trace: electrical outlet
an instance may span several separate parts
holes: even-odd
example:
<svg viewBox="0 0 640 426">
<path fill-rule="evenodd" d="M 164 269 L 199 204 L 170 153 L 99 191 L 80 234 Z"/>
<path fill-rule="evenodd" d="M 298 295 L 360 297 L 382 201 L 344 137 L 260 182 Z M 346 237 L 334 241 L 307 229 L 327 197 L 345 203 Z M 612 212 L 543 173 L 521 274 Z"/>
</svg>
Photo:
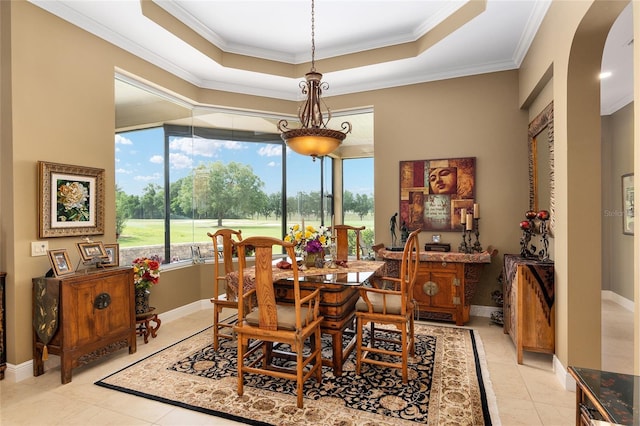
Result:
<svg viewBox="0 0 640 426">
<path fill-rule="evenodd" d="M 31 242 L 31 256 L 43 256 L 47 255 L 48 247 L 48 241 L 34 241 L 36 242 Z"/>
</svg>

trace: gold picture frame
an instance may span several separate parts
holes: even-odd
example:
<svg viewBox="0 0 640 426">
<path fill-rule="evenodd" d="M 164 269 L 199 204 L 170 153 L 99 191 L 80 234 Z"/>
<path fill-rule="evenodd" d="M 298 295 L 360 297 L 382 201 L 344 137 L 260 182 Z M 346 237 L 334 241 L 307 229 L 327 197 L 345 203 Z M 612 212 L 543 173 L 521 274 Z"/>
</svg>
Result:
<svg viewBox="0 0 640 426">
<path fill-rule="evenodd" d="M 58 276 L 74 273 L 74 269 L 71 267 L 71 263 L 66 249 L 55 249 L 53 250 L 48 250 L 48 254 L 51 265 L 55 275 Z"/>
<path fill-rule="evenodd" d="M 39 187 L 39 237 L 42 238 L 91 235 L 104 234 L 104 169 L 86 167 L 38 161 Z"/>
<path fill-rule="evenodd" d="M 108 257 L 108 259 L 102 263 L 102 266 L 108 267 L 115 266 L 119 266 L 119 244 L 103 244 Z"/>
<path fill-rule="evenodd" d="M 77 243 L 77 246 L 80 253 L 81 259 L 86 262 L 98 258 L 107 260 L 109 257 L 102 242 L 98 241 L 99 242 L 85 242 Z"/>
</svg>

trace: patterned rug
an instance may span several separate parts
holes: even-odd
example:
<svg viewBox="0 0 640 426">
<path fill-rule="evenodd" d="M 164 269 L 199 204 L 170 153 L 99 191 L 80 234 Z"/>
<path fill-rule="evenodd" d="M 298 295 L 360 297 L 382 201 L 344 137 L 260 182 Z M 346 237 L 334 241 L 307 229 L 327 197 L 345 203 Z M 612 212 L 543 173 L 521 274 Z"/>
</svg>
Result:
<svg viewBox="0 0 640 426">
<path fill-rule="evenodd" d="M 414 424 L 445 425 L 484 425 L 499 424 L 495 400 L 484 360 L 484 354 L 479 335 L 474 330 L 416 323 L 416 356 L 410 359 L 409 383 L 403 386 L 399 370 L 364 365 L 360 377 L 355 374 L 354 353 L 346 360 L 342 377 L 334 377 L 330 368 L 323 367 L 323 381 L 319 385 L 313 378 L 305 383 L 304 409 L 296 408 L 295 382 L 256 375 L 247 374 L 243 397 L 237 396 L 236 355 L 236 342 L 225 341 L 218 353 L 211 349 L 212 331 L 208 328 L 98 381 L 97 385 L 170 404 L 253 425 L 403 425 Z"/>
</svg>

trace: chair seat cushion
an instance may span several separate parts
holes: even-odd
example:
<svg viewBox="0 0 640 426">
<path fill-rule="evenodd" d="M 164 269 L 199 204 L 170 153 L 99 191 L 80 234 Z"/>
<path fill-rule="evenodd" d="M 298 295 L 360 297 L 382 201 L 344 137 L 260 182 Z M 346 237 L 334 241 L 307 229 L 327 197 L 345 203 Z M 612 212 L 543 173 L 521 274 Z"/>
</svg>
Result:
<svg viewBox="0 0 640 426">
<path fill-rule="evenodd" d="M 295 307 L 286 305 L 276 305 L 277 317 L 277 325 L 278 329 L 292 330 L 296 330 L 296 322 Z M 259 326 L 259 308 L 246 315 L 245 319 L 248 324 L 255 327 Z M 307 326 L 307 314 L 308 308 L 302 307 L 300 311 L 301 313 L 302 327 Z"/>
<path fill-rule="evenodd" d="M 401 313 L 401 295 L 386 295 L 386 313 L 400 315 Z M 368 298 L 373 306 L 373 311 L 376 313 L 383 313 L 383 295 L 378 293 L 368 292 Z M 368 306 L 364 299 L 360 297 L 356 304 L 356 311 L 361 312 L 368 312 Z"/>
</svg>

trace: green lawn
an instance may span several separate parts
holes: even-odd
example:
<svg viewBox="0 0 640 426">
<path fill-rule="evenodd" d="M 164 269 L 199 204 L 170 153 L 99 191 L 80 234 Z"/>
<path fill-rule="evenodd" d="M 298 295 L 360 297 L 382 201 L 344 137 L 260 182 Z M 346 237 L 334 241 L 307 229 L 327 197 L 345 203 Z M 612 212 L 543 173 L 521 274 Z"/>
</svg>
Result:
<svg viewBox="0 0 640 426">
<path fill-rule="evenodd" d="M 159 219 L 128 219 L 118 241 L 121 247 L 133 247 L 160 244 L 164 244 L 164 221 Z M 217 220 L 195 220 L 186 219 L 182 220 L 171 220 L 171 243 L 210 242 L 207 232 L 213 233 L 217 228 Z M 276 221 L 225 219 L 222 223 L 222 227 L 236 229 L 240 229 L 244 238 L 257 235 L 283 238 L 280 222 Z M 349 215 L 345 220 L 345 224 L 356 225 L 364 225 L 368 229 L 373 229 L 374 221 L 372 216 L 365 217 L 362 221 L 355 215 Z M 305 218 L 305 224 L 318 226 L 321 221 L 315 221 Z M 292 221 L 291 225 L 298 223 L 298 221 Z"/>
</svg>

